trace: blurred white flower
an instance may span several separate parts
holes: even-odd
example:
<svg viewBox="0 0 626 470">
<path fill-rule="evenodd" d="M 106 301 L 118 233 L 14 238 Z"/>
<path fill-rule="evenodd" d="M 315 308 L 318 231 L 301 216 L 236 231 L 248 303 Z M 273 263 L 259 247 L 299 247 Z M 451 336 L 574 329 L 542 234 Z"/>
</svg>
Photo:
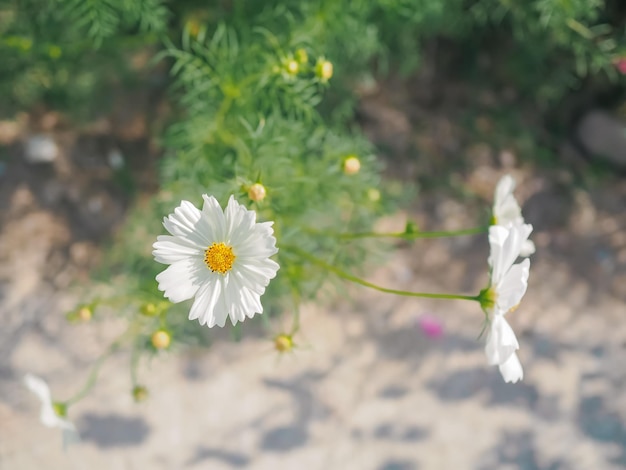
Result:
<svg viewBox="0 0 626 470">
<path fill-rule="evenodd" d="M 27 388 L 37 396 L 41 403 L 40 420 L 46 427 L 57 427 L 72 433 L 76 433 L 76 427 L 65 417 L 65 408 L 61 403 L 53 403 L 49 387 L 43 379 L 31 374 L 24 375 L 24 382 Z"/>
<path fill-rule="evenodd" d="M 494 195 L 494 200 L 492 216 L 492 224 L 505 227 L 510 224 L 515 225 L 523 225 L 525 221 L 521 213 L 521 209 L 513 194 L 516 184 L 514 179 L 509 175 L 505 175 L 498 182 Z M 524 257 L 532 255 L 535 251 L 535 244 L 530 240 L 526 240 L 521 249 L 519 255 Z"/>
<path fill-rule="evenodd" d="M 491 226 L 489 230 L 490 255 L 489 260 L 491 271 L 490 286 L 482 293 L 483 299 L 482 304 L 490 318 L 490 329 L 485 348 L 486 355 L 490 365 L 498 365 L 505 382 L 516 382 L 523 378 L 523 371 L 515 352 L 520 346 L 513 331 L 505 318 L 506 314 L 516 309 L 525 293 L 528 281 L 530 262 L 527 258 L 518 264 L 514 264 L 515 260 L 520 256 L 520 252 L 532 230 L 532 226 L 528 224 L 519 224 L 506 227 L 498 226 Z"/>
<path fill-rule="evenodd" d="M 188 201 L 182 201 L 180 206 L 164 220 L 164 226 L 171 235 L 161 235 L 153 245 L 155 261 L 171 265 L 156 277 L 159 287 L 172 302 L 176 303 L 195 297 L 189 316 L 190 320 L 198 319 L 201 325 L 224 327 L 227 317 L 234 324 L 263 311 L 260 299 L 271 279 L 275 277 L 279 265 L 269 258 L 277 252 L 271 222 L 256 223 L 256 212 L 248 210 L 231 196 L 226 209 L 222 210 L 215 197 L 203 195 L 204 203 L 201 211 Z"/>
</svg>

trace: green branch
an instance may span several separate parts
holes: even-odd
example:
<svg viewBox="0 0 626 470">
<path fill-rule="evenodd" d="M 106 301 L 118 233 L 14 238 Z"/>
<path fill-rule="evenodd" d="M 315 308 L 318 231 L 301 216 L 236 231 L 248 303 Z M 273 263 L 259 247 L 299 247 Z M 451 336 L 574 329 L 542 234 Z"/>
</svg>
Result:
<svg viewBox="0 0 626 470">
<path fill-rule="evenodd" d="M 346 272 L 298 248 L 291 246 L 283 246 L 282 249 L 289 251 L 328 271 L 333 273 L 340 277 L 349 281 L 381 292 L 404 296 L 415 297 L 439 299 L 455 299 L 475 301 L 480 302 L 480 295 L 473 296 L 453 294 L 415 292 L 386 288 L 372 283 L 363 279 Z"/>
<path fill-rule="evenodd" d="M 381 238 L 398 238 L 406 240 L 410 240 L 422 238 L 441 238 L 479 234 L 488 232 L 488 227 L 484 226 L 454 231 L 415 231 L 389 232 L 368 232 L 342 233 L 318 231 L 314 229 L 305 228 L 306 232 L 315 234 L 324 235 L 341 239 Z"/>
</svg>

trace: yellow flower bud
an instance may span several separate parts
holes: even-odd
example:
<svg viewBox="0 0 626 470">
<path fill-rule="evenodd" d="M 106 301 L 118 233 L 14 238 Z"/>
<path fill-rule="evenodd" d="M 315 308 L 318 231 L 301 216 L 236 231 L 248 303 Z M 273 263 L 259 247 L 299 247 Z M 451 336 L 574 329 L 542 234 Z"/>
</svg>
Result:
<svg viewBox="0 0 626 470">
<path fill-rule="evenodd" d="M 168 348 L 171 342 L 171 335 L 167 331 L 163 330 L 158 330 L 152 334 L 151 341 L 152 345 L 158 350 L 162 350 Z"/>
<path fill-rule="evenodd" d="M 191 37 L 196 38 L 200 32 L 201 26 L 200 22 L 195 19 L 191 19 L 186 22 L 185 27 Z"/>
<path fill-rule="evenodd" d="M 142 305 L 141 305 L 140 309 L 140 313 L 143 315 L 151 317 L 157 315 L 158 311 L 157 306 L 153 303 L 149 302 Z"/>
<path fill-rule="evenodd" d="M 343 170 L 346 175 L 353 175 L 359 172 L 361 167 L 360 160 L 354 155 L 350 155 L 344 159 L 343 164 Z"/>
<path fill-rule="evenodd" d="M 322 58 L 319 58 L 316 64 L 315 71 L 317 77 L 323 82 L 327 82 L 333 75 L 333 64 L 329 61 Z"/>
<path fill-rule="evenodd" d="M 92 309 L 86 306 L 80 308 L 77 313 L 77 316 L 80 321 L 86 322 L 90 320 L 92 318 L 93 314 Z"/>
<path fill-rule="evenodd" d="M 149 394 L 148 390 L 145 386 L 139 385 L 138 385 L 133 388 L 132 393 L 133 399 L 134 397 L 135 402 L 140 402 L 144 401 L 148 398 Z"/>
<path fill-rule="evenodd" d="M 367 192 L 367 196 L 371 202 L 377 202 L 381 199 L 381 194 L 379 190 L 375 188 L 369 188 Z"/>
<path fill-rule="evenodd" d="M 293 336 L 283 333 L 281 333 L 274 338 L 274 346 L 277 351 L 282 353 L 290 351 L 293 349 L 294 345 Z"/>
<path fill-rule="evenodd" d="M 62 54 L 62 50 L 59 46 L 55 45 L 52 45 L 48 47 L 48 54 L 50 58 L 54 59 L 58 59 Z"/>
<path fill-rule="evenodd" d="M 263 185 L 259 183 L 255 183 L 249 187 L 248 191 L 248 195 L 251 200 L 255 202 L 259 202 L 263 200 L 266 196 L 266 190 Z"/>
<path fill-rule="evenodd" d="M 300 65 L 297 61 L 292 59 L 292 60 L 287 61 L 286 66 L 287 72 L 292 75 L 296 75 L 299 71 Z"/>
</svg>

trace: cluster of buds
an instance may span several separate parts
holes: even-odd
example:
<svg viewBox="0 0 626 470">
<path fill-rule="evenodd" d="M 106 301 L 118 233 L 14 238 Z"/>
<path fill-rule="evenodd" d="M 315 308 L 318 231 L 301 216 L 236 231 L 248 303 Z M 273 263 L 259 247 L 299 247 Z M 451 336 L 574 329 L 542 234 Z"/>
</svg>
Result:
<svg viewBox="0 0 626 470">
<path fill-rule="evenodd" d="M 323 57 L 318 58 L 314 66 L 311 67 L 309 63 L 309 55 L 305 49 L 301 48 L 288 55 L 281 60 L 281 65 L 275 67 L 275 71 L 280 73 L 287 78 L 293 78 L 302 73 L 312 71 L 316 78 L 322 83 L 327 83 L 333 75 L 333 63 Z"/>
</svg>

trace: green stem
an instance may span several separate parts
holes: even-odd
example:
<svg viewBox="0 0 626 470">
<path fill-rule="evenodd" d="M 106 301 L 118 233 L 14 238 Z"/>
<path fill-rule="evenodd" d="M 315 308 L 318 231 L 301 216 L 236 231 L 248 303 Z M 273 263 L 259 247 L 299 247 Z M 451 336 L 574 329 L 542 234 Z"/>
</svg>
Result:
<svg viewBox="0 0 626 470">
<path fill-rule="evenodd" d="M 104 362 L 117 348 L 112 346 L 116 344 L 113 343 L 106 352 L 99 357 L 96 361 L 92 367 L 91 371 L 83 387 L 73 396 L 63 403 L 68 406 L 73 404 L 79 401 L 85 397 L 93 387 L 97 380 L 100 369 Z"/>
<path fill-rule="evenodd" d="M 133 324 L 121 335 L 114 341 L 110 345 L 98 359 L 94 363 L 90 373 L 83 387 L 73 396 L 64 402 L 63 403 L 67 406 L 74 404 L 81 400 L 86 396 L 96 383 L 99 372 L 106 359 L 107 359 L 120 348 L 123 342 L 126 338 L 128 336 L 135 333 L 136 325 Z"/>
<path fill-rule="evenodd" d="M 283 246 L 282 248 L 290 251 L 308 260 L 314 264 L 331 272 L 342 278 L 352 282 L 381 292 L 394 294 L 404 296 L 440 299 L 455 299 L 476 301 L 480 302 L 480 295 L 473 296 L 453 294 L 414 292 L 387 288 L 374 284 L 344 271 L 310 254 L 295 247 L 287 246 Z"/>
<path fill-rule="evenodd" d="M 411 240 L 421 238 L 439 238 L 472 235 L 484 233 L 488 232 L 488 227 L 477 227 L 473 228 L 455 231 L 445 231 L 409 232 L 405 231 L 399 232 L 365 232 L 347 233 L 325 232 L 312 229 L 304 229 L 310 233 L 320 234 L 343 239 L 378 238 L 398 238 L 406 240 Z"/>
</svg>

